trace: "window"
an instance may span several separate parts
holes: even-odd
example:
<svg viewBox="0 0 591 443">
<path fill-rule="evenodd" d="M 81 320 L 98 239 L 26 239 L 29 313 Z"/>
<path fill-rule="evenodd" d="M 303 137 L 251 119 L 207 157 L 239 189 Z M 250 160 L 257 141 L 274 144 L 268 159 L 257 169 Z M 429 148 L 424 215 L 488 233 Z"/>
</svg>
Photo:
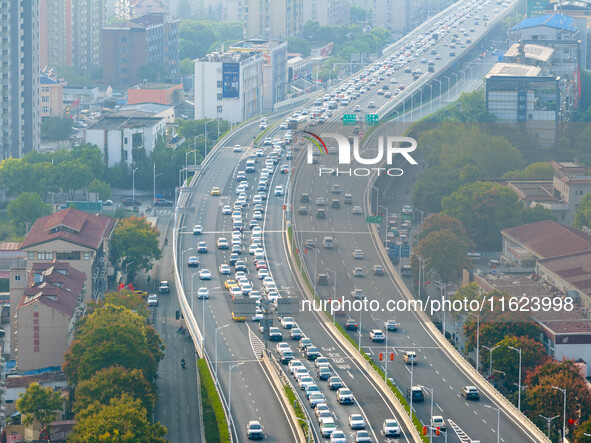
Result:
<svg viewBox="0 0 591 443">
<path fill-rule="evenodd" d="M 217 106 L 217 113 L 219 114 L 223 112 L 223 106 Z"/>
<path fill-rule="evenodd" d="M 42 93 L 49 93 L 49 87 L 42 87 L 41 90 Z"/>
<path fill-rule="evenodd" d="M 49 97 L 47 96 L 43 96 L 42 99 L 42 103 L 49 103 Z"/>
<path fill-rule="evenodd" d="M 48 107 L 43 107 L 42 110 L 43 113 L 48 113 L 50 112 L 50 108 Z"/>
<path fill-rule="evenodd" d="M 56 259 L 59 260 L 80 260 L 81 255 L 80 251 L 73 251 L 69 252 L 60 252 L 56 253 Z"/>
<path fill-rule="evenodd" d="M 222 81 L 217 81 L 217 88 L 222 88 Z"/>
<path fill-rule="evenodd" d="M 217 100 L 220 101 L 222 100 L 222 95 L 223 94 L 219 93 L 217 95 Z"/>
<path fill-rule="evenodd" d="M 53 253 L 51 252 L 47 252 L 41 251 L 43 252 L 37 252 L 37 259 L 40 260 L 52 260 L 53 258 Z"/>
<path fill-rule="evenodd" d="M 84 260 L 90 260 L 91 256 L 90 252 L 84 252 L 84 256 L 83 254 Z"/>
<path fill-rule="evenodd" d="M 28 259 L 30 260 L 34 260 L 34 252 L 28 252 Z"/>
<path fill-rule="evenodd" d="M 15 275 L 14 278 L 15 281 L 19 281 L 21 280 L 21 276 L 19 275 Z"/>
</svg>

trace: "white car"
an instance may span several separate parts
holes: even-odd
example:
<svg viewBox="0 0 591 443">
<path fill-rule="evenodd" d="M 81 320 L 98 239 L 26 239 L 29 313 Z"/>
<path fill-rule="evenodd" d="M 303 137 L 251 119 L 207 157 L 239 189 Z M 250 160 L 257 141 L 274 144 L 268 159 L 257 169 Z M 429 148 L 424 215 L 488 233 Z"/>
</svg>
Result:
<svg viewBox="0 0 591 443">
<path fill-rule="evenodd" d="M 208 289 L 205 287 L 200 287 L 198 290 L 197 298 L 200 299 L 208 299 L 209 297 Z"/>
<path fill-rule="evenodd" d="M 148 306 L 158 306 L 158 297 L 156 294 L 152 294 L 148 296 L 147 302 Z"/>
<path fill-rule="evenodd" d="M 277 185 L 275 188 L 274 195 L 277 196 L 283 196 L 284 194 L 284 187 L 281 185 Z"/>
<path fill-rule="evenodd" d="M 235 145 L 233 148 L 233 152 L 242 152 L 242 149 L 241 145 Z"/>
<path fill-rule="evenodd" d="M 360 414 L 351 414 L 349 417 L 349 425 L 352 430 L 354 430 L 365 429 L 366 425 L 363 416 Z"/>
<path fill-rule="evenodd" d="M 203 270 L 199 271 L 199 276 L 201 280 L 211 280 L 212 276 L 210 270 L 208 269 L 201 269 Z"/>
<path fill-rule="evenodd" d="M 293 318 L 294 317 L 283 317 L 281 320 L 281 322 L 282 328 L 286 329 L 290 329 L 294 327 L 295 326 L 295 322 Z"/>
<path fill-rule="evenodd" d="M 264 317 L 263 311 L 260 309 L 256 309 L 255 315 L 252 317 L 252 321 L 256 322 L 260 322 Z"/>
<path fill-rule="evenodd" d="M 399 436 L 401 432 L 400 427 L 397 421 L 393 419 L 386 419 L 383 423 L 382 431 L 383 435 L 387 437 L 390 436 Z"/>
<path fill-rule="evenodd" d="M 255 211 L 253 214 L 252 218 L 255 220 L 262 220 L 263 216 L 261 212 L 259 211 Z"/>
<path fill-rule="evenodd" d="M 280 353 L 287 350 L 291 351 L 291 348 L 288 343 L 284 342 L 279 342 L 281 343 L 277 343 L 276 348 L 276 352 L 279 353 Z"/>
<path fill-rule="evenodd" d="M 221 264 L 219 267 L 219 271 L 221 275 L 230 275 L 231 271 L 231 269 L 229 265 L 227 264 Z"/>
<path fill-rule="evenodd" d="M 196 235 L 201 235 L 203 231 L 203 229 L 201 225 L 194 225 L 193 230 L 193 234 Z"/>
<path fill-rule="evenodd" d="M 269 276 L 269 273 L 267 269 L 260 269 L 257 274 L 258 278 L 261 280 L 262 280 L 266 277 Z"/>
<path fill-rule="evenodd" d="M 224 205 L 226 206 L 223 206 L 222 211 L 223 215 L 231 215 L 232 213 L 232 207 L 228 205 Z"/>
<path fill-rule="evenodd" d="M 435 428 L 439 428 L 441 430 L 445 431 L 446 429 L 446 423 L 443 417 L 441 416 L 433 416 L 430 423 L 431 427 Z"/>
</svg>

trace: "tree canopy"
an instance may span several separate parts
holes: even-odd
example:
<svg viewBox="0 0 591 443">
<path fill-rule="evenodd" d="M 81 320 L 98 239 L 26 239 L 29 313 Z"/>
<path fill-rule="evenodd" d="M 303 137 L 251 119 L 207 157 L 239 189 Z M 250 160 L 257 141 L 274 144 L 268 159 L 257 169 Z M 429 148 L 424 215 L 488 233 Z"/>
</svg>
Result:
<svg viewBox="0 0 591 443">
<path fill-rule="evenodd" d="M 443 283 L 448 283 L 457 280 L 460 276 L 464 268 L 469 266 L 469 262 L 467 256 L 468 249 L 467 244 L 460 239 L 456 234 L 449 229 L 443 229 L 443 230 L 431 232 L 420 240 L 418 249 L 418 253 L 423 259 L 430 258 L 426 265 L 427 269 L 432 269 L 438 274 Z"/>
<path fill-rule="evenodd" d="M 7 207 L 7 213 L 13 230 L 17 236 L 21 236 L 25 235 L 27 227 L 30 229 L 35 221 L 39 218 L 50 214 L 51 212 L 50 206 L 44 203 L 39 195 L 33 192 L 22 192 L 14 199 L 10 201 Z"/>
<path fill-rule="evenodd" d="M 520 178 L 543 179 L 552 179 L 553 175 L 553 168 L 549 162 L 537 162 L 527 165 L 523 170 L 515 170 L 506 172 L 503 176 L 503 178 Z"/>
<path fill-rule="evenodd" d="M 136 399 L 140 400 L 142 407 L 146 410 L 148 418 L 152 416 L 152 412 L 156 397 L 153 386 L 146 380 L 141 370 L 137 369 L 129 370 L 120 366 L 114 366 L 97 371 L 90 379 L 81 381 L 76 388 L 75 395 L 74 410 L 79 412 L 87 408 L 95 402 L 105 405 L 109 404 L 111 399 L 118 397 L 125 393 Z"/>
<path fill-rule="evenodd" d="M 57 419 L 57 412 L 63 408 L 64 402 L 60 394 L 49 387 L 45 388 L 34 382 L 28 386 L 24 394 L 19 394 L 19 398 L 16 403 L 16 408 L 23 416 L 22 423 L 29 426 L 35 421 L 39 422 L 43 428 Z"/>
<path fill-rule="evenodd" d="M 137 442 L 154 443 L 164 443 L 168 442 L 163 437 L 167 432 L 166 428 L 159 423 L 151 424 L 147 418 L 146 411 L 139 399 L 134 399 L 124 392 L 122 395 L 111 399 L 107 405 L 96 402 L 77 415 L 77 422 L 67 441 L 74 443 L 92 443 L 96 442 L 113 443 L 133 443 Z"/>
<path fill-rule="evenodd" d="M 584 226 L 591 227 L 591 194 L 585 194 L 582 200 L 577 208 L 575 212 L 575 216 L 573 226 L 580 229 Z"/>
<path fill-rule="evenodd" d="M 133 280 L 133 277 L 138 270 L 143 270 L 147 271 L 151 269 L 153 261 L 161 258 L 161 252 L 158 241 L 159 233 L 156 228 L 149 223 L 145 217 L 129 217 L 119 221 L 113 233 L 111 241 L 111 259 L 113 263 L 121 263 L 122 267 L 127 265 L 128 280 Z"/>
<path fill-rule="evenodd" d="M 421 225 L 421 235 L 423 238 L 427 236 L 432 232 L 440 231 L 448 229 L 452 232 L 463 242 L 469 247 L 473 244 L 460 220 L 443 213 L 435 213 L 426 217 Z"/>
<path fill-rule="evenodd" d="M 237 41 L 243 38 L 243 28 L 241 23 L 237 22 L 222 22 L 202 21 L 190 20 L 181 20 L 179 30 L 179 43 L 180 59 L 197 59 L 203 57 L 212 50 L 224 43 L 229 43 Z"/>
<path fill-rule="evenodd" d="M 145 324 L 145 318 L 138 315 L 120 306 L 106 305 L 81 319 L 75 334 L 75 339 L 65 355 L 64 372 L 67 376 L 70 384 L 76 385 L 81 381 L 90 379 L 94 374 L 102 369 L 117 365 L 121 366 L 130 370 L 137 369 L 142 371 L 146 379 L 151 383 L 155 380 L 158 363 L 162 359 L 164 346 L 161 340 L 153 328 Z"/>
<path fill-rule="evenodd" d="M 50 141 L 55 141 L 68 140 L 73 133 L 73 120 L 68 117 L 50 117 L 41 122 L 41 138 Z"/>
<path fill-rule="evenodd" d="M 484 182 L 476 182 L 463 186 L 449 196 L 443 198 L 442 205 L 443 212 L 459 219 L 467 231 L 479 250 L 496 250 L 500 249 L 501 237 L 500 231 L 505 228 L 516 226 L 521 224 L 523 213 L 523 206 L 514 191 L 498 183 Z"/>
</svg>

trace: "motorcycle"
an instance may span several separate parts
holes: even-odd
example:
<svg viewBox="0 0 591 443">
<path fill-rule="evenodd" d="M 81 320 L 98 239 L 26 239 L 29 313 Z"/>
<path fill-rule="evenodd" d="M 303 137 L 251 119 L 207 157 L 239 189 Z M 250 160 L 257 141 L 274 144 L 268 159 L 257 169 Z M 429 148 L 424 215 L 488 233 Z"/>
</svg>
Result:
<svg viewBox="0 0 591 443">
<path fill-rule="evenodd" d="M 181 361 L 181 365 L 182 369 L 185 369 L 186 365 L 185 361 L 183 358 Z"/>
</svg>

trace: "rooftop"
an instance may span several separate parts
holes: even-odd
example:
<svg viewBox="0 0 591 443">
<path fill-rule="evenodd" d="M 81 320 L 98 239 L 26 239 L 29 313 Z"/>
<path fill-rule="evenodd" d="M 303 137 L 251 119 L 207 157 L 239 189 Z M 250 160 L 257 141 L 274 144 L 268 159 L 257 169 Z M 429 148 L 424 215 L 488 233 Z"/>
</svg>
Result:
<svg viewBox="0 0 591 443">
<path fill-rule="evenodd" d="M 496 63 L 486 76 L 487 79 L 493 76 L 535 77 L 540 76 L 541 68 L 534 66 L 522 64 L 512 63 Z"/>
<path fill-rule="evenodd" d="M 8 374 L 6 377 L 6 388 L 11 389 L 16 389 L 21 388 L 25 389 L 32 383 L 38 383 L 42 385 L 46 383 L 57 382 L 64 382 L 64 386 L 67 386 L 67 379 L 64 373 L 60 371 L 48 371 L 44 372 L 31 374 Z"/>
<path fill-rule="evenodd" d="M 168 22 L 180 22 L 176 19 L 172 19 L 172 16 L 170 14 L 160 13 L 151 13 L 146 15 L 129 20 L 113 24 L 102 29 L 145 29 L 161 25 Z"/>
<path fill-rule="evenodd" d="M 149 82 L 145 82 L 147 83 L 142 83 L 134 86 L 128 89 L 182 89 L 183 85 L 182 83 L 177 84 L 175 83 L 165 83 Z"/>
<path fill-rule="evenodd" d="M 236 52 L 226 52 L 222 53 L 218 52 L 209 53 L 204 57 L 200 59 L 201 61 L 208 62 L 238 63 L 249 59 L 255 57 L 262 57 L 261 52 L 257 51 L 238 51 Z"/>
<path fill-rule="evenodd" d="M 513 31 L 535 27 L 540 26 L 545 26 L 566 31 L 575 32 L 580 29 L 575 25 L 572 17 L 559 14 L 545 14 L 547 15 L 542 15 L 525 19 L 520 22 L 511 29 Z"/>
<path fill-rule="evenodd" d="M 50 263 L 33 263 L 31 280 L 20 301 L 17 310 L 30 305 L 35 302 L 41 303 L 67 316 L 72 316 L 76 308 L 86 281 L 86 276 L 84 272 L 75 269 L 67 263 L 55 260 Z"/>
<path fill-rule="evenodd" d="M 552 48 L 545 46 L 533 44 L 523 44 L 523 55 L 527 58 L 543 62 L 548 62 L 552 56 L 555 50 Z M 518 57 L 522 56 L 521 45 L 518 43 L 514 43 L 504 55 L 511 58 Z"/>
<path fill-rule="evenodd" d="M 163 119 L 159 117 L 152 117 L 144 116 L 140 117 L 132 116 L 106 116 L 101 119 L 87 128 L 89 130 L 93 129 L 100 130 L 117 130 L 127 128 L 148 127 L 152 127 L 162 122 Z"/>
<path fill-rule="evenodd" d="M 534 253 L 538 259 L 556 257 L 583 251 L 591 250 L 591 237 L 578 229 L 563 225 L 551 220 L 546 220 L 539 222 L 523 225 L 502 230 L 502 234 Z"/>
<path fill-rule="evenodd" d="M 50 215 L 43 217 L 37 219 L 21 245 L 21 249 L 25 249 L 40 244 L 55 240 L 61 240 L 90 248 L 95 250 L 99 248 L 104 238 L 110 236 L 117 219 L 103 215 L 96 215 L 87 213 L 74 208 L 68 208 Z"/>
<path fill-rule="evenodd" d="M 559 257 L 544 259 L 537 262 L 539 266 L 544 268 L 556 275 L 584 294 L 591 294 L 591 251 L 588 250 Z"/>
<path fill-rule="evenodd" d="M 517 194 L 519 198 L 525 202 L 553 202 L 558 200 L 553 194 L 554 190 L 551 178 L 550 180 L 517 179 L 511 179 L 506 182 L 507 186 L 514 190 Z"/>
</svg>

